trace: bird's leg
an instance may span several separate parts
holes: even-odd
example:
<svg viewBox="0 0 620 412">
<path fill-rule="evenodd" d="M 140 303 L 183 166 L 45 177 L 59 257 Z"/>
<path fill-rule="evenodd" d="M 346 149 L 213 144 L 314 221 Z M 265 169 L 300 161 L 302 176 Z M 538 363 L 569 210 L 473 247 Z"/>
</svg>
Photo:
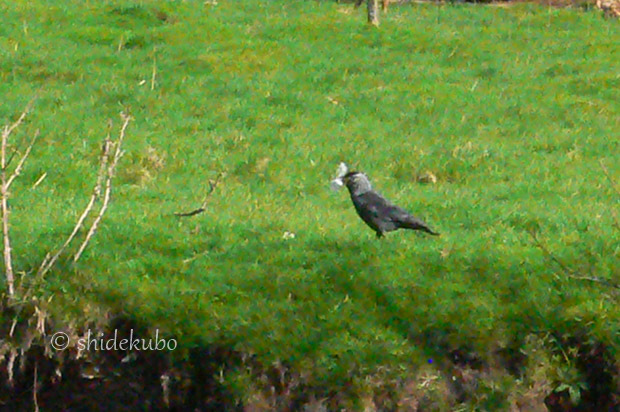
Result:
<svg viewBox="0 0 620 412">
<path fill-rule="evenodd" d="M 382 232 L 378 231 L 376 233 L 376 237 L 379 239 L 381 239 L 383 235 Z"/>
</svg>

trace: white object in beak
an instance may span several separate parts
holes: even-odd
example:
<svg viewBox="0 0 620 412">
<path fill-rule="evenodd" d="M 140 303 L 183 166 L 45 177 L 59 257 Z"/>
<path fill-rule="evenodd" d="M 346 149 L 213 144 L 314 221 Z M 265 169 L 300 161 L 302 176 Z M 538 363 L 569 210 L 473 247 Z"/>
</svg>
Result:
<svg viewBox="0 0 620 412">
<path fill-rule="evenodd" d="M 344 186 L 343 177 L 347 174 L 348 170 L 348 169 L 347 165 L 343 162 L 341 162 L 338 167 L 337 172 L 337 177 L 333 180 L 331 181 L 330 186 L 333 191 L 337 191 L 343 187 Z"/>
<path fill-rule="evenodd" d="M 344 183 L 342 179 L 343 178 L 337 178 L 333 180 L 332 180 L 330 184 L 330 186 L 331 190 L 336 191 L 337 191 L 343 187 Z"/>
</svg>

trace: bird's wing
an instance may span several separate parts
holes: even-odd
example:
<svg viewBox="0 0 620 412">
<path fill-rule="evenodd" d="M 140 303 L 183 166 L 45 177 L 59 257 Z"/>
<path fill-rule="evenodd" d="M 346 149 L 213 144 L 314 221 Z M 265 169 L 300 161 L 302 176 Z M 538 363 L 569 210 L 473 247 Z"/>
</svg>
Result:
<svg viewBox="0 0 620 412">
<path fill-rule="evenodd" d="M 363 197 L 366 204 L 372 206 L 373 212 L 387 220 L 398 221 L 410 215 L 407 211 L 395 205 L 375 191 L 364 193 L 364 194 L 359 197 Z"/>
<path fill-rule="evenodd" d="M 437 233 L 432 230 L 425 222 L 417 218 L 404 209 L 392 203 L 375 192 L 369 192 L 364 195 L 368 195 L 369 202 L 376 205 L 375 212 L 386 220 L 392 221 L 395 227 L 399 227 L 416 230 L 421 230 L 436 235 Z"/>
<path fill-rule="evenodd" d="M 369 191 L 359 196 L 361 202 L 370 213 L 374 216 L 379 217 L 383 217 L 389 215 L 390 213 L 396 206 L 391 203 L 386 199 L 384 197 L 373 191 Z"/>
<path fill-rule="evenodd" d="M 384 215 L 388 203 L 385 199 L 373 192 L 367 192 L 358 196 L 352 196 L 352 199 L 358 214 L 362 219 L 365 222 L 373 229 L 383 231 L 383 222 L 385 222 Z"/>
<path fill-rule="evenodd" d="M 401 222 L 409 220 L 410 218 L 414 218 L 415 219 L 409 212 L 404 209 L 400 207 L 395 205 L 391 205 L 390 212 L 390 218 L 395 222 Z"/>
</svg>

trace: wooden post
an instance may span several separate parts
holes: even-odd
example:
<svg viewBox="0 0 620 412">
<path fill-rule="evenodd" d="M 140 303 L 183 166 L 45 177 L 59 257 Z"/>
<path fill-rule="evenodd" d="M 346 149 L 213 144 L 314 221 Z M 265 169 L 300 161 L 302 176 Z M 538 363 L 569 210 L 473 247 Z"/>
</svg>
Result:
<svg viewBox="0 0 620 412">
<path fill-rule="evenodd" d="M 368 0 L 367 2 L 368 14 L 368 23 L 374 26 L 378 26 L 379 24 L 378 13 L 378 0 Z"/>
</svg>

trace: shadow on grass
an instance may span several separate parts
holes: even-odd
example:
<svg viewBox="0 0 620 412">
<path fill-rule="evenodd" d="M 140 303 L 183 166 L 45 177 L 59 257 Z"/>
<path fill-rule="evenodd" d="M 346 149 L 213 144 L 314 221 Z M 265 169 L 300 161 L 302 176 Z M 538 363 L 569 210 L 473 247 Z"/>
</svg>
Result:
<svg viewBox="0 0 620 412">
<path fill-rule="evenodd" d="M 546 319 L 552 312 L 532 314 L 531 308 L 513 306 L 510 310 L 499 305 L 509 296 L 516 302 L 528 293 L 524 279 L 512 279 L 521 273 L 518 266 L 484 251 L 479 254 L 463 255 L 446 263 L 435 250 L 412 247 L 403 253 L 397 238 L 380 241 L 373 239 L 338 241 L 333 238 L 319 237 L 291 241 L 267 239 L 258 229 L 248 241 L 224 247 L 213 240 L 225 238 L 216 231 L 213 239 L 204 243 L 209 250 L 176 275 L 184 282 L 175 284 L 162 267 L 156 272 L 164 276 L 146 281 L 151 286 L 144 288 L 139 284 L 144 279 L 136 278 L 137 285 L 123 289 L 122 284 L 100 285 L 92 290 L 92 297 L 115 313 L 121 313 L 132 322 L 144 325 L 176 325 L 183 356 L 163 367 L 178 371 L 172 382 L 181 404 L 212 410 L 223 407 L 231 410 L 239 406 L 238 394 L 231 393 L 229 385 L 216 377 L 249 369 L 258 391 L 277 386 L 278 407 L 305 404 L 310 396 L 334 398 L 336 389 L 346 392 L 355 376 L 373 369 L 360 364 L 373 356 L 368 346 L 375 344 L 369 330 L 391 331 L 428 355 L 443 374 L 452 377 L 456 369 L 489 370 L 489 359 L 497 355 L 509 373 L 521 376 L 526 361 L 519 351 L 531 328 L 546 326 L 551 333 L 563 327 L 556 319 Z M 594 381 L 602 374 L 593 373 L 586 362 L 580 364 L 594 394 L 584 391 L 582 398 L 591 404 L 593 398 L 609 399 L 610 376 L 609 349 L 599 357 L 606 384 L 602 387 Z M 343 330 L 358 338 L 353 359 L 331 349 Z M 459 402 L 470 400 L 476 390 L 457 380 L 451 388 Z M 329 371 L 301 370 L 302 365 L 312 368 L 316 360 L 326 357 L 343 364 Z M 165 241 L 156 252 L 180 258 L 179 244 Z M 475 302 L 486 297 L 496 299 L 478 311 Z M 477 281 L 495 288 L 482 296 L 485 287 L 476 286 Z M 572 344 L 587 355 L 589 346 Z M 178 299 L 188 294 L 188 289 L 197 295 L 192 299 Z M 200 334 L 210 328 L 218 328 L 218 333 Z M 488 321 L 479 318 L 489 312 L 494 317 Z M 377 367 L 389 358 L 376 358 Z M 203 268 L 214 268 L 215 276 Z M 503 278 L 494 278 L 495 273 L 503 273 Z M 350 301 L 351 309 L 341 309 Z M 209 383 L 196 387 L 197 381 Z M 165 308 L 152 307 L 162 304 Z"/>
</svg>

